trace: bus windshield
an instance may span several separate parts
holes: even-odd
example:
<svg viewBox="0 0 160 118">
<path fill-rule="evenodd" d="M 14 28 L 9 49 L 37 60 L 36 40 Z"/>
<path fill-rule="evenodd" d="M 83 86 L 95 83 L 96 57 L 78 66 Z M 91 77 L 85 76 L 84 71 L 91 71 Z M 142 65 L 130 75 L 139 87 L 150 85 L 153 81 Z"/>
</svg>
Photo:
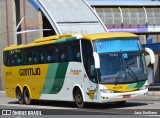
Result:
<svg viewBox="0 0 160 118">
<path fill-rule="evenodd" d="M 146 80 L 146 73 L 144 61 L 143 54 L 142 52 L 124 52 L 126 53 L 121 53 L 99 54 L 100 58 L 100 83 L 123 83 L 134 82 L 138 82 L 142 80 Z"/>
<path fill-rule="evenodd" d="M 126 43 L 128 43 L 128 46 L 125 47 L 131 47 L 126 49 L 128 51 L 124 51 L 125 49 L 124 47 L 122 47 L 123 51 L 119 50 L 117 49 L 121 47 L 120 45 L 126 45 L 125 42 L 125 40 L 123 43 L 119 42 L 119 46 L 117 43 L 117 48 L 112 48 L 113 50 L 117 52 L 108 51 L 103 47 L 105 49 L 101 50 L 100 50 L 99 46 L 97 52 L 99 53 L 100 61 L 99 78 L 100 83 L 124 83 L 137 82 L 148 79 L 147 78 L 146 73 L 145 61 L 144 57 L 143 52 L 139 50 L 139 47 L 137 43 L 136 45 L 137 40 L 133 40 L 129 43 L 130 42 L 126 40 Z M 108 40 L 104 41 L 106 45 Z M 129 46 L 129 45 L 132 41 L 132 45 Z M 102 45 L 103 45 L 102 41 L 101 44 Z M 110 48 L 109 50 L 111 50 Z M 111 43 L 110 44 L 111 46 Z M 114 46 L 114 43 L 113 44 Z M 97 47 L 96 48 L 97 50 Z"/>
</svg>

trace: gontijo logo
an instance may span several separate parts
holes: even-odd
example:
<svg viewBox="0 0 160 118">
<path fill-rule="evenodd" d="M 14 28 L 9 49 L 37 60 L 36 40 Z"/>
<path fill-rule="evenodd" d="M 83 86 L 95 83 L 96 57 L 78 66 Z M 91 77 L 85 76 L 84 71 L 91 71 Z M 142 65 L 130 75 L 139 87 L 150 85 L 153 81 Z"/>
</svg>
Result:
<svg viewBox="0 0 160 118">
<path fill-rule="evenodd" d="M 33 76 L 40 75 L 41 71 L 40 72 L 40 68 L 23 68 L 25 69 L 20 69 L 19 71 L 19 75 L 22 76 Z"/>
<path fill-rule="evenodd" d="M 81 75 L 79 74 L 83 71 L 81 70 L 76 69 L 78 70 L 76 70 L 70 69 L 70 74 L 79 75 Z"/>
</svg>

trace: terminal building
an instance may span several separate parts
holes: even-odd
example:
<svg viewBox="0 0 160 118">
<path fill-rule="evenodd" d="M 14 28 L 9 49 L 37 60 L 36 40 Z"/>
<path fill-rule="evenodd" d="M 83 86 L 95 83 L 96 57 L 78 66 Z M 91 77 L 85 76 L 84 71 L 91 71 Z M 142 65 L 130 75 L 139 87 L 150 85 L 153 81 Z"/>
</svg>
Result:
<svg viewBox="0 0 160 118">
<path fill-rule="evenodd" d="M 86 0 L 86 4 L 91 6 L 96 14 L 97 13 L 100 19 L 95 19 L 96 16 L 92 15 L 91 11 L 84 12 L 84 9 L 82 13 L 78 12 L 71 18 L 80 19 L 84 22 L 77 21 L 72 21 L 72 23 L 79 23 L 84 24 L 79 27 L 82 31 L 81 32 L 86 33 L 90 32 L 90 29 L 86 29 L 88 25 L 92 25 L 95 30 L 94 32 L 102 31 L 117 32 L 129 32 L 133 33 L 138 34 L 141 42 L 144 47 L 148 47 L 155 51 L 156 57 L 156 64 L 154 64 L 154 78 L 153 83 L 160 83 L 160 58 L 159 54 L 160 46 L 160 0 Z M 36 39 L 42 37 L 53 35 L 61 33 L 68 33 L 73 32 L 68 29 L 74 29 L 74 33 L 78 28 L 69 27 L 68 21 L 62 20 L 62 17 L 68 19 L 72 17 L 67 17 L 72 14 L 72 13 L 65 11 L 60 11 L 61 15 L 54 12 L 55 17 L 56 16 L 55 20 L 59 19 L 58 20 L 55 25 L 49 18 L 46 14 L 45 10 L 41 6 L 41 8 L 36 4 L 36 0 L 1 0 L 0 9 L 0 50 L 1 50 L 0 54 L 2 58 L 2 52 L 3 48 L 9 45 L 18 44 L 24 44 L 32 42 Z M 0 57 L 0 66 L 1 66 L 0 70 L 1 74 L 0 75 L 1 83 L 0 88 L 3 89 L 3 74 L 2 69 L 3 61 Z M 68 3 L 61 3 L 65 9 L 70 8 L 70 6 L 65 5 Z M 75 6 L 79 4 L 78 2 L 73 3 L 74 0 L 68 0 Z M 59 3 L 59 6 L 52 4 L 55 10 L 61 7 Z M 22 32 L 28 30 L 33 30 L 33 32 L 23 33 L 16 33 L 18 32 Z M 102 21 L 107 29 L 106 30 L 98 24 L 104 25 L 100 22 Z M 52 29 L 48 31 L 41 29 Z M 68 15 L 62 15 L 66 12 Z M 82 16 L 85 17 L 83 20 Z M 146 63 L 149 65 L 149 62 Z M 57 29 L 57 25 L 59 29 Z M 56 0 L 54 1 L 60 1 Z"/>
<path fill-rule="evenodd" d="M 156 62 L 154 65 L 154 79 L 151 83 L 160 83 L 160 74 L 159 76 L 160 70 L 160 55 L 159 57 L 160 51 L 160 1 L 158 0 L 109 0 L 88 0 L 88 2 L 95 10 L 109 31 L 110 32 L 130 32 L 139 35 L 140 40 L 143 47 L 148 47 L 152 49 L 155 52 L 156 56 Z M 148 61 L 147 62 L 148 67 L 150 65 Z M 147 55 L 146 58 L 148 60 Z"/>
</svg>

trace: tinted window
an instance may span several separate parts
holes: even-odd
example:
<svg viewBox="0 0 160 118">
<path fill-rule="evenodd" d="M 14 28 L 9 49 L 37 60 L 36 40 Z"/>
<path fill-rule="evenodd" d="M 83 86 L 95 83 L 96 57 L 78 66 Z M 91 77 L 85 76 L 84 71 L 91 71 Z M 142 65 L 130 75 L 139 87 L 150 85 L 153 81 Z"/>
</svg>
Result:
<svg viewBox="0 0 160 118">
<path fill-rule="evenodd" d="M 62 43 L 52 44 L 41 46 L 26 48 L 22 49 L 18 49 L 9 51 L 6 51 L 3 53 L 4 57 L 3 55 L 4 64 L 7 66 L 13 66 L 28 65 L 37 64 L 52 63 L 67 62 L 71 61 L 75 61 L 79 62 L 81 61 L 81 57 L 80 50 L 79 40 L 75 41 Z"/>
<path fill-rule="evenodd" d="M 68 60 L 71 61 L 75 61 L 80 62 L 81 60 L 80 48 L 79 41 L 74 41 L 76 42 L 72 42 L 68 43 L 68 50 L 67 48 L 68 52 Z"/>
<path fill-rule="evenodd" d="M 96 73 L 95 66 L 94 65 L 93 50 L 92 46 L 90 41 L 84 40 L 82 40 L 82 52 L 84 65 L 85 69 L 90 80 L 95 83 L 97 82 Z"/>
</svg>

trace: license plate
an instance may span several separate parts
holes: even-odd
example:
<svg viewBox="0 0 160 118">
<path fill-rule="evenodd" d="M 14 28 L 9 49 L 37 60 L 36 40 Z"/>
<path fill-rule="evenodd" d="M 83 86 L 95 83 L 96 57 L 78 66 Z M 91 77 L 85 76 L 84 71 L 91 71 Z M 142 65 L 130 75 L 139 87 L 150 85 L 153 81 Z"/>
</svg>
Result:
<svg viewBox="0 0 160 118">
<path fill-rule="evenodd" d="M 131 98 L 131 95 L 129 94 L 127 95 L 123 95 L 123 98 Z"/>
</svg>

